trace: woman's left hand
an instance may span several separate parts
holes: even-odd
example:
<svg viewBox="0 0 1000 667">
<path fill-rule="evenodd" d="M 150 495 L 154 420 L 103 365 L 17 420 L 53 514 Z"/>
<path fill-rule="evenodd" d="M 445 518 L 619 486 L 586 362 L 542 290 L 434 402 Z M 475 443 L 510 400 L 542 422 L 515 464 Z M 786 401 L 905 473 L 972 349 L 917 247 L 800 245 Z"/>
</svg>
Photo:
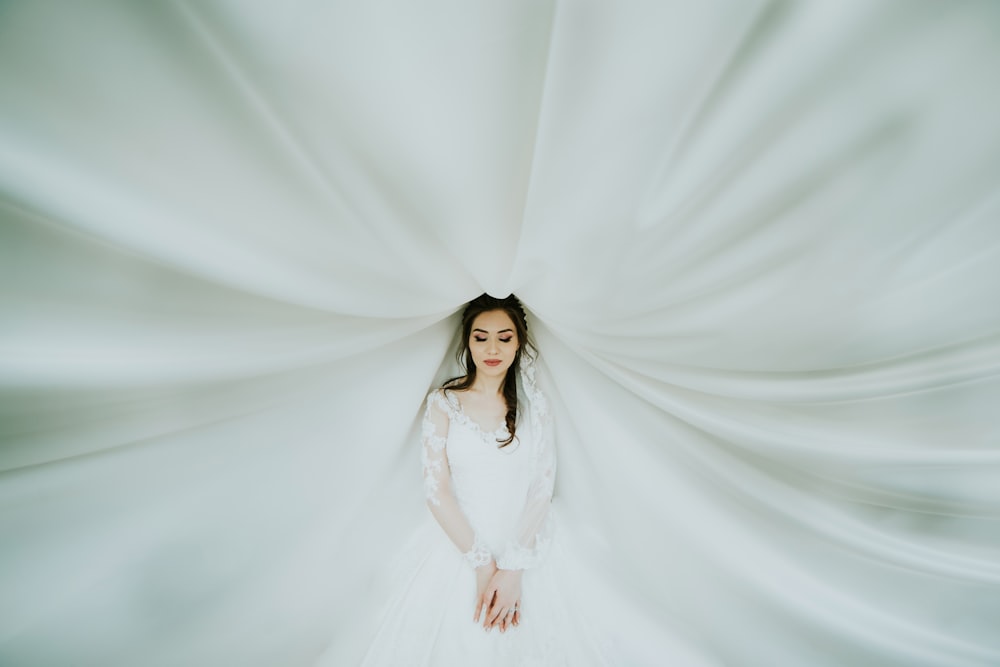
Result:
<svg viewBox="0 0 1000 667">
<path fill-rule="evenodd" d="M 493 576 L 484 593 L 483 600 L 486 604 L 487 610 L 484 626 L 487 630 L 496 625 L 500 626 L 501 631 L 505 631 L 509 625 L 518 625 L 520 618 L 521 581 L 522 570 L 507 570 L 499 569 Z"/>
</svg>

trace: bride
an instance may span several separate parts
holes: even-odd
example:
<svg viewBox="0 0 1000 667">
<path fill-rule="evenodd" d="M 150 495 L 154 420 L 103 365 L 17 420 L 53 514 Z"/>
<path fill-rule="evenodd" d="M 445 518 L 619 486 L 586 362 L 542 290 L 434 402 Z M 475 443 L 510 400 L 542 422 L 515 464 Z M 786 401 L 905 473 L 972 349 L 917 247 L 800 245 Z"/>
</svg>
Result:
<svg viewBox="0 0 1000 667">
<path fill-rule="evenodd" d="M 462 317 L 464 376 L 454 378 L 428 396 L 422 440 L 425 489 L 432 514 L 475 572 L 477 585 L 474 621 L 482 620 L 484 630 L 499 628 L 500 633 L 520 624 L 520 602 L 523 570 L 539 562 L 547 544 L 548 508 L 551 500 L 555 468 L 553 451 L 540 426 L 540 398 L 536 396 L 534 433 L 529 422 L 522 425 L 520 437 L 517 432 L 518 403 L 517 380 L 521 359 L 531 354 L 523 310 L 514 296 L 501 301 L 485 295 L 468 304 Z"/>
<path fill-rule="evenodd" d="M 515 296 L 499 299 L 485 294 L 468 303 L 462 315 L 460 354 L 465 373 L 428 394 L 422 425 L 422 458 L 426 501 L 436 525 L 407 549 L 414 565 L 387 609 L 363 665 L 581 665 L 602 663 L 596 647 L 587 647 L 586 636 L 561 592 L 549 557 L 554 541 L 554 521 L 551 506 L 556 467 L 554 440 L 546 400 L 534 382 L 535 348 L 529 339 L 523 307 Z"/>
<path fill-rule="evenodd" d="M 361 664 L 370 667 L 587 667 L 597 665 L 704 667 L 714 664 L 666 629 L 642 619 L 596 569 L 587 565 L 578 525 L 559 521 L 559 497 L 552 503 L 556 469 L 556 441 L 547 401 L 535 382 L 535 347 L 529 338 L 524 309 L 516 297 L 496 298 L 484 294 L 467 304 L 462 314 L 458 354 L 464 373 L 428 393 L 423 415 L 421 437 L 424 486 L 428 512 L 408 543 L 394 558 L 389 593 Z M 355 663 L 330 652 L 322 664 L 339 666 Z"/>
</svg>

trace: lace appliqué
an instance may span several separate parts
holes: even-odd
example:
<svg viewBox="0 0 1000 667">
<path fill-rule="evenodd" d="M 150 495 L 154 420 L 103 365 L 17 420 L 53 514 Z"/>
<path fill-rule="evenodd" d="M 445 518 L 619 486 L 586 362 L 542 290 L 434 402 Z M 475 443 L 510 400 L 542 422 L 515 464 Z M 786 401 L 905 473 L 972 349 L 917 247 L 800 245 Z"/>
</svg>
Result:
<svg viewBox="0 0 1000 667">
<path fill-rule="evenodd" d="M 423 455 L 424 479 L 424 486 L 426 498 L 435 505 L 440 505 L 437 495 L 440 489 L 438 478 L 442 471 L 441 460 L 431 460 L 425 451 Z"/>
<path fill-rule="evenodd" d="M 461 403 L 455 395 L 446 393 L 443 399 L 440 394 L 436 395 L 439 403 L 447 412 L 451 420 L 466 427 L 477 435 L 484 443 L 495 446 L 508 438 L 510 434 L 505 422 L 501 423 L 499 427 L 489 432 L 477 422 L 470 418 L 465 412 Z M 513 443 L 501 451 L 508 453 L 516 449 L 519 442 L 516 436 Z"/>
<path fill-rule="evenodd" d="M 441 454 L 446 445 L 446 438 L 437 434 L 436 428 L 430 417 L 430 399 L 428 399 L 428 406 L 422 424 L 422 459 L 425 495 L 428 500 L 435 505 L 441 505 L 437 496 L 440 489 L 439 479 L 443 472 L 443 458 Z"/>
<path fill-rule="evenodd" d="M 474 541 L 472 548 L 468 551 L 462 554 L 463 558 L 474 568 L 487 565 L 493 560 L 492 554 L 488 548 L 481 542 L 477 536 Z"/>
<path fill-rule="evenodd" d="M 536 567 L 544 561 L 552 541 L 553 528 L 551 518 L 547 516 L 539 533 L 534 537 L 533 546 L 527 546 L 516 541 L 509 541 L 500 556 L 496 560 L 497 568 L 507 570 L 522 570 Z"/>
</svg>

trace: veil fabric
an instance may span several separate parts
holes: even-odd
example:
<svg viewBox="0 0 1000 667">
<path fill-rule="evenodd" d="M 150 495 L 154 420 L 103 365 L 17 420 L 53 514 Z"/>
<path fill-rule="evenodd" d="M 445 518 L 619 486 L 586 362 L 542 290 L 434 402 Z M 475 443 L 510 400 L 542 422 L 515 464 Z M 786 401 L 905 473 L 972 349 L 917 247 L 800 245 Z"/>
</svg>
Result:
<svg viewBox="0 0 1000 667">
<path fill-rule="evenodd" d="M 619 623 L 634 664 L 661 664 L 664 637 L 677 643 L 669 665 L 996 665 L 1000 659 L 1000 185 L 1000 5 L 990 1 L 682 2 L 537 0 L 255 4 L 216 2 L 2 3 L 0 15 L 0 663 L 16 665 L 313 665 L 323 656 L 357 665 L 394 585 L 392 564 L 426 516 L 418 442 L 421 399 L 450 371 L 458 309 L 482 292 L 521 297 L 540 350 L 538 381 L 549 399 L 559 463 L 554 500 L 589 610 L 627 609 Z"/>
</svg>

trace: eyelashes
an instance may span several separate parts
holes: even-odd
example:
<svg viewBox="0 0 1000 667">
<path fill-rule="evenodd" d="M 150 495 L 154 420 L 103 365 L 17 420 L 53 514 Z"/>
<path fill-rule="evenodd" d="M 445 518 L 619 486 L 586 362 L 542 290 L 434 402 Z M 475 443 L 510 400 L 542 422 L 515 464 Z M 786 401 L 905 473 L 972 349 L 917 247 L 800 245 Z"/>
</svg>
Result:
<svg viewBox="0 0 1000 667">
<path fill-rule="evenodd" d="M 509 337 L 510 338 L 502 338 L 498 340 L 503 343 L 508 343 L 512 342 L 513 338 Z M 487 339 L 482 337 L 474 337 L 474 341 L 479 342 L 486 342 Z"/>
</svg>

